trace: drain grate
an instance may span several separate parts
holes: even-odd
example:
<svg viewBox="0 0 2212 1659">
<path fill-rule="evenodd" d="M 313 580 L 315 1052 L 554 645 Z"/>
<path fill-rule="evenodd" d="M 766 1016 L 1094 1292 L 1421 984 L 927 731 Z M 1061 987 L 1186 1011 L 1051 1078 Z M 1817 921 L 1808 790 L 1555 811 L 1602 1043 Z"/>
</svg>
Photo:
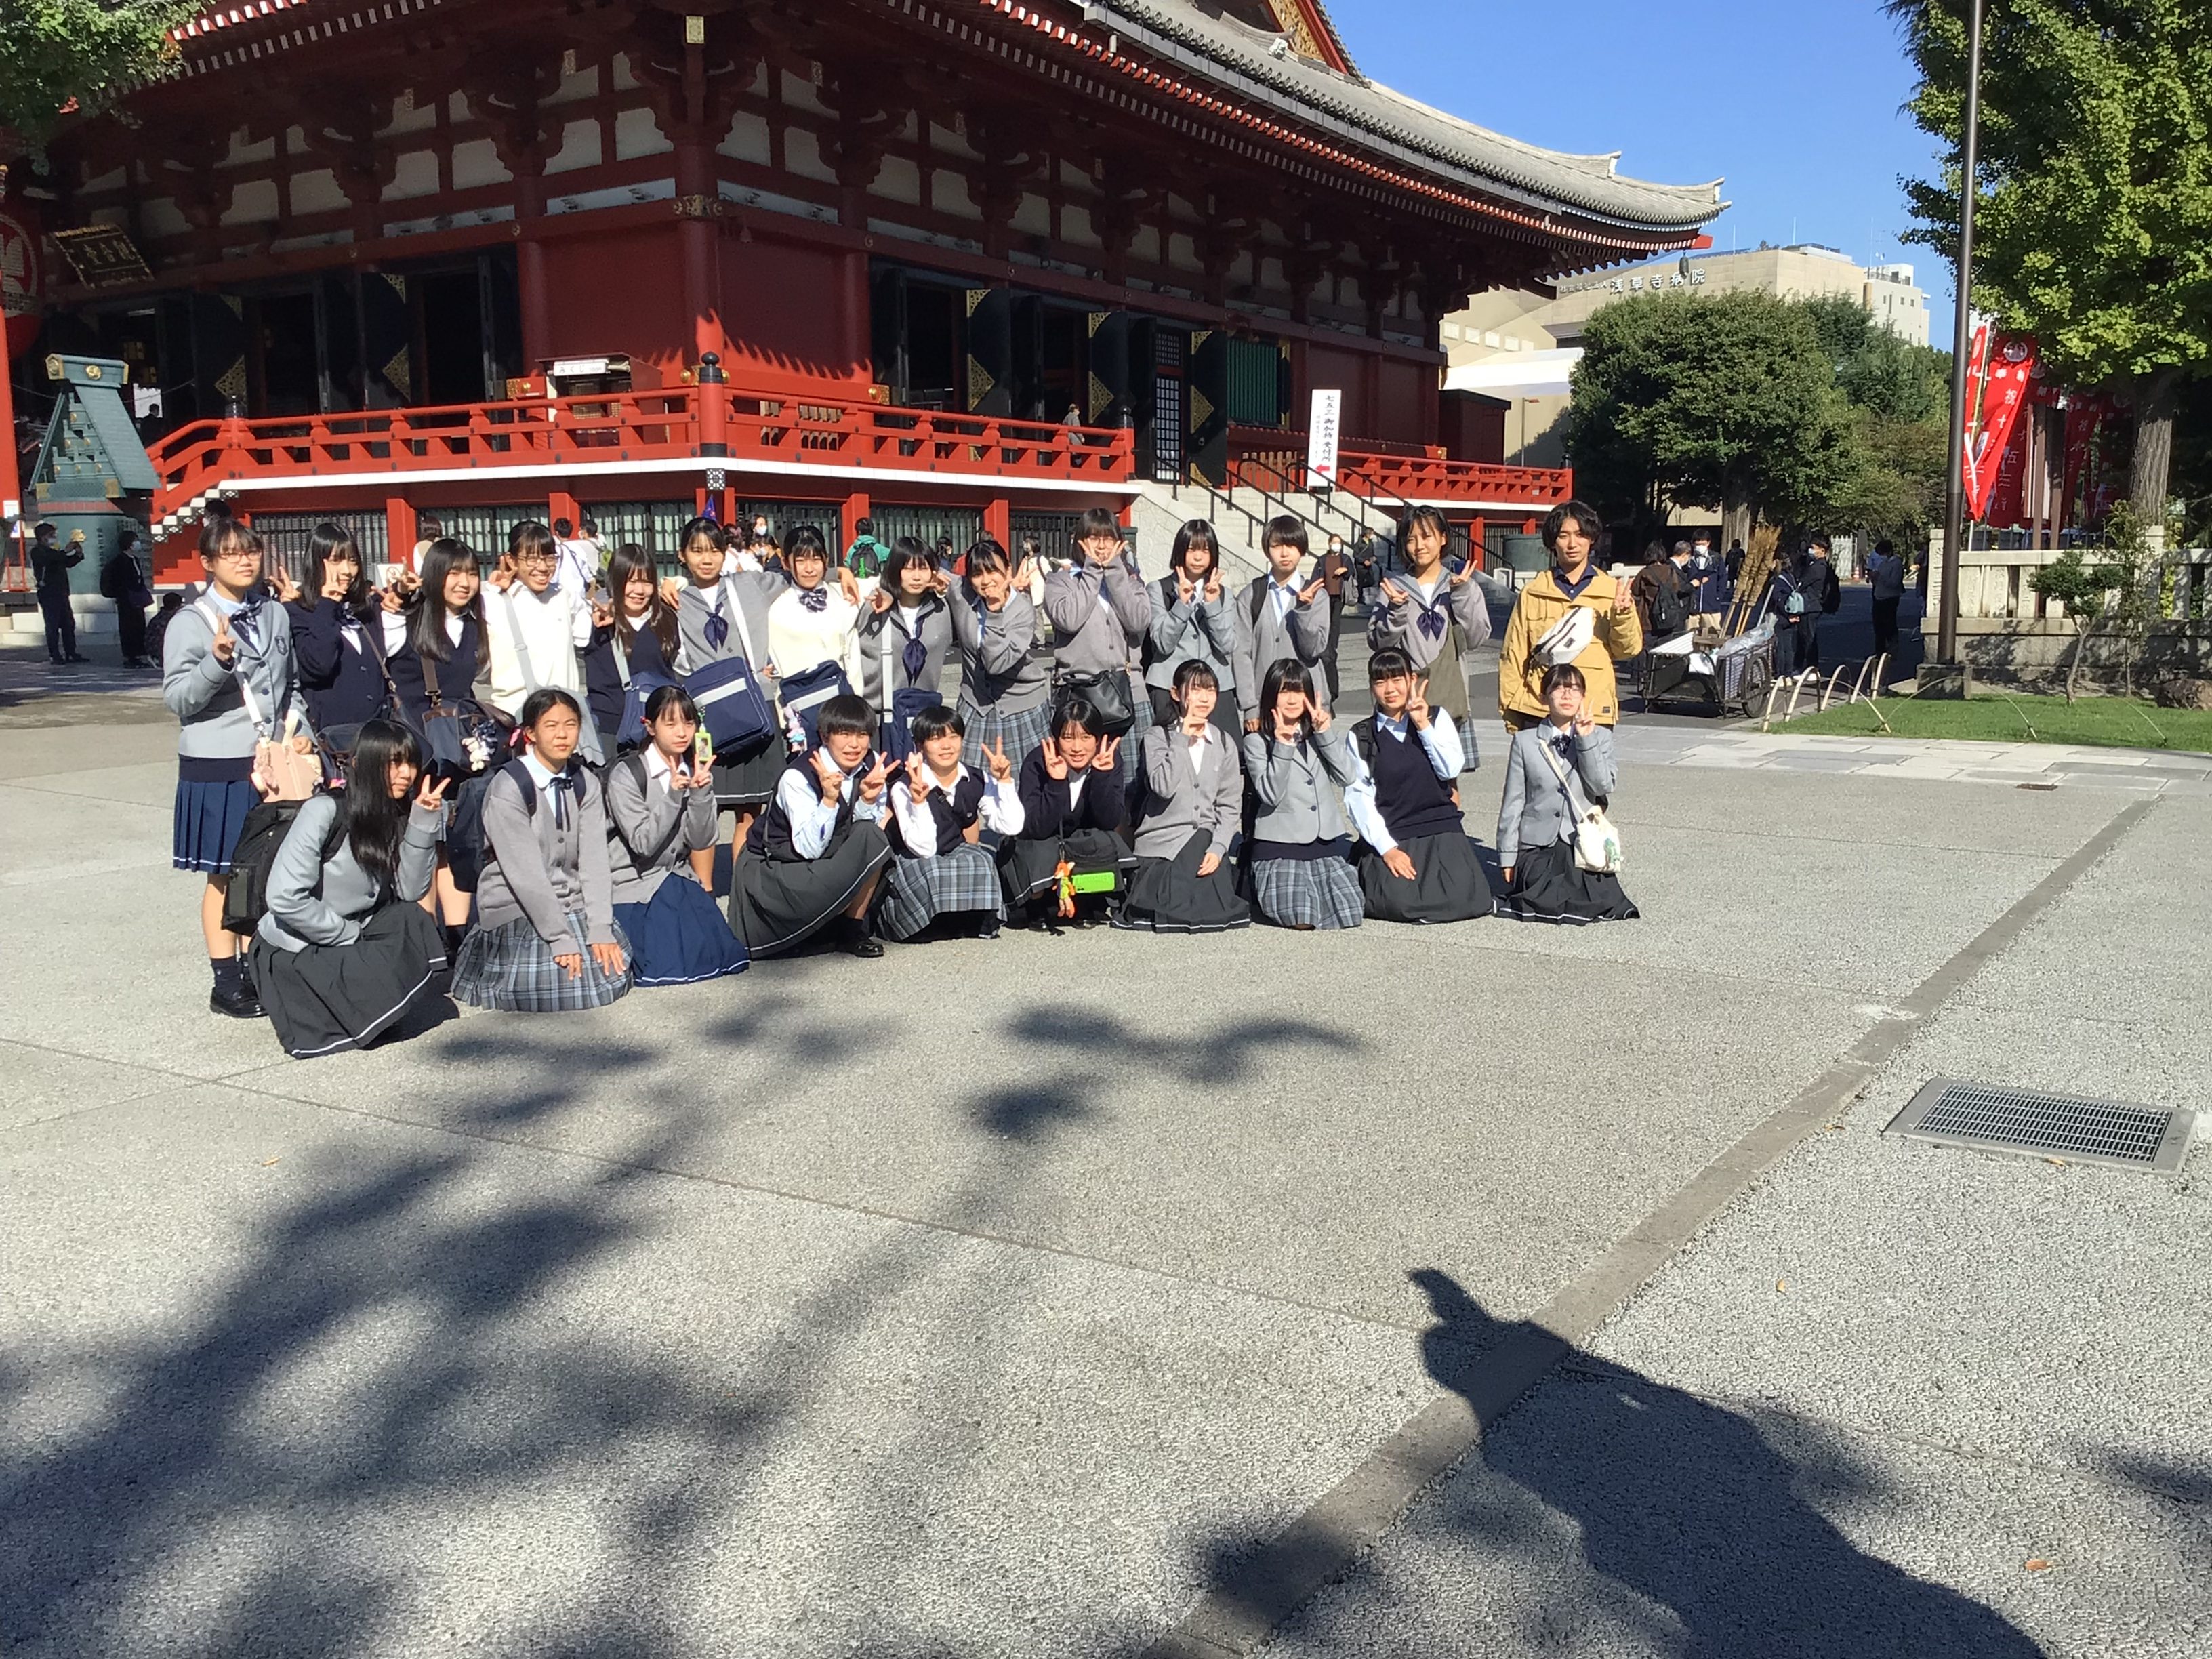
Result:
<svg viewBox="0 0 2212 1659">
<path fill-rule="evenodd" d="M 2178 1170 L 2194 1130 L 2194 1113 L 1941 1079 L 1929 1081 L 1886 1127 L 1884 1133 L 1965 1147 L 2057 1157 L 2136 1170 Z"/>
</svg>

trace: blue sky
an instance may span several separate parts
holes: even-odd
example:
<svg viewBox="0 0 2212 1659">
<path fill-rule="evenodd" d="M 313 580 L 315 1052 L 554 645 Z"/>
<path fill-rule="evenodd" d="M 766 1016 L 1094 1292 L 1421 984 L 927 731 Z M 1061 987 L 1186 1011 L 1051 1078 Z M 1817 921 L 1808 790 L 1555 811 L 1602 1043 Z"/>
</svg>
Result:
<svg viewBox="0 0 2212 1659">
<path fill-rule="evenodd" d="M 1899 35 L 1878 0 L 1328 0 L 1329 9 L 1361 72 L 1444 110 L 1528 142 L 1583 154 L 1620 150 L 1622 173 L 1674 184 L 1725 178 L 1723 198 L 1735 204 L 1711 227 L 1717 248 L 1798 240 L 1827 243 L 1863 260 L 1908 260 L 1933 295 L 1931 323 L 1948 343 L 1951 282 L 1927 248 L 1899 245 L 1909 226 L 1898 176 L 1933 176 L 1936 147 L 1899 112 L 1914 83 Z"/>
</svg>

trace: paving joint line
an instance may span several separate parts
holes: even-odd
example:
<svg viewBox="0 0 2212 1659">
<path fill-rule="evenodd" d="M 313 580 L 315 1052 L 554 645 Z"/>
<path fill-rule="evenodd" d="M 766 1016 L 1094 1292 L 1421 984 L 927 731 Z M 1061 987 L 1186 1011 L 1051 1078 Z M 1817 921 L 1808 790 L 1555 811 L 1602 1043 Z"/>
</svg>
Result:
<svg viewBox="0 0 2212 1659">
<path fill-rule="evenodd" d="M 1747 1132 L 1504 1340 L 1474 1360 L 1405 1425 L 1145 1650 L 1144 1659 L 1242 1659 L 1259 1650 L 1279 1626 L 1380 1540 L 1423 1491 L 1475 1449 L 1480 1438 L 1728 1206 L 1817 1127 L 1854 1102 L 1933 1013 L 2124 840 L 2154 804 L 2139 800 L 2120 809 L 2095 834 L 1935 971 L 1788 1103 Z"/>
</svg>

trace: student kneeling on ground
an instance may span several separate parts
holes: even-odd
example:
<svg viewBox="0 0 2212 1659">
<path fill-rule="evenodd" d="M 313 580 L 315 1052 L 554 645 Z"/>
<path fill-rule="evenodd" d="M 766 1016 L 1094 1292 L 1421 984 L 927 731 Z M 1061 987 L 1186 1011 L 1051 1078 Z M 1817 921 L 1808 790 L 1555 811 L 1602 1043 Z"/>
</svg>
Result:
<svg viewBox="0 0 2212 1659">
<path fill-rule="evenodd" d="M 1548 710 L 1546 720 L 1514 734 L 1498 830 L 1498 850 L 1507 892 L 1497 903 L 1497 914 L 1514 919 L 1571 924 L 1635 918 L 1639 915 L 1614 874 L 1579 868 L 1575 848 L 1576 829 L 1595 805 L 1603 806 L 1616 785 L 1612 732 L 1595 721 L 1588 706 L 1583 674 L 1572 664 L 1549 667 L 1542 682 Z"/>
<path fill-rule="evenodd" d="M 889 790 L 896 855 L 889 867 L 878 927 L 886 937 L 901 941 L 917 940 L 938 923 L 963 927 L 983 938 L 996 938 L 1005 916 L 1004 897 L 994 853 L 1004 838 L 1018 833 L 1024 821 L 1012 761 L 1001 749 L 989 750 L 983 769 L 963 763 L 964 723 L 955 711 L 939 705 L 923 710 L 910 724 L 911 752 Z"/>
<path fill-rule="evenodd" d="M 1242 894 L 1237 862 L 1243 777 L 1237 742 L 1216 722 L 1221 693 L 1219 675 L 1206 661 L 1192 657 L 1176 666 L 1171 684 L 1175 722 L 1155 726 L 1142 740 L 1140 778 L 1134 788 L 1136 865 L 1114 924 L 1119 927 L 1167 933 L 1210 933 L 1248 927 L 1251 907 Z"/>
<path fill-rule="evenodd" d="M 742 972 L 750 963 L 744 945 L 732 933 L 711 894 L 718 823 L 712 744 L 701 741 L 696 704 L 681 686 L 663 684 L 645 702 L 647 744 L 610 765 L 603 774 L 608 820 L 615 839 L 610 849 L 614 916 L 630 945 L 635 982 L 641 987 L 689 984 Z"/>
<path fill-rule="evenodd" d="M 1416 675 L 1406 653 L 1386 647 L 1370 657 L 1370 675 L 1376 713 L 1351 727 L 1364 773 L 1345 793 L 1346 810 L 1364 847 L 1358 865 L 1366 915 L 1371 919 L 1413 923 L 1455 922 L 1488 915 L 1493 908 L 1489 884 L 1464 827 L 1455 783 L 1465 758 L 1454 719 L 1428 703 L 1429 679 Z"/>
<path fill-rule="evenodd" d="M 447 963 L 436 917 L 422 906 L 434 877 L 447 781 L 425 775 L 418 739 L 395 722 L 373 719 L 362 726 L 343 792 L 316 795 L 301 804 L 269 871 L 265 909 L 249 950 L 260 1000 L 288 1055 L 311 1058 L 366 1046 L 434 993 L 435 976 Z"/>
<path fill-rule="evenodd" d="M 483 810 L 485 862 L 477 890 L 477 923 L 460 948 L 453 977 L 453 996 L 475 1006 L 526 1012 L 572 1012 L 607 1006 L 633 988 L 627 939 L 613 916 L 607 823 L 602 788 L 576 756 L 585 726 L 579 700 L 566 690 L 547 687 L 532 692 L 522 705 L 519 725 L 527 745 L 522 757 L 500 770 L 486 790 Z"/>
<path fill-rule="evenodd" d="M 734 869 L 730 904 L 730 925 L 756 957 L 787 952 L 835 921 L 839 947 L 858 958 L 879 957 L 884 948 L 870 933 L 866 919 L 891 850 L 881 822 L 886 809 L 887 766 L 873 748 L 878 723 L 866 701 L 845 693 L 819 705 L 817 743 L 791 758 L 766 809 L 754 821 Z"/>
</svg>

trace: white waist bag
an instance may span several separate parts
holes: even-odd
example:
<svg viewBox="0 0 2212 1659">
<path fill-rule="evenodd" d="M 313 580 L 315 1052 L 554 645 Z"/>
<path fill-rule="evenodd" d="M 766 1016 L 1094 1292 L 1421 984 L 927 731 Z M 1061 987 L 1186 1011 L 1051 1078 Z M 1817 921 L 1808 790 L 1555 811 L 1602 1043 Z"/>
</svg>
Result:
<svg viewBox="0 0 2212 1659">
<path fill-rule="evenodd" d="M 1588 873 L 1617 874 L 1622 867 L 1623 854 L 1620 833 L 1603 809 L 1594 803 L 1580 807 L 1576 806 L 1577 792 L 1570 772 L 1548 742 L 1542 746 L 1546 758 L 1566 792 L 1571 808 L 1577 812 L 1572 838 L 1576 867 Z"/>
</svg>

